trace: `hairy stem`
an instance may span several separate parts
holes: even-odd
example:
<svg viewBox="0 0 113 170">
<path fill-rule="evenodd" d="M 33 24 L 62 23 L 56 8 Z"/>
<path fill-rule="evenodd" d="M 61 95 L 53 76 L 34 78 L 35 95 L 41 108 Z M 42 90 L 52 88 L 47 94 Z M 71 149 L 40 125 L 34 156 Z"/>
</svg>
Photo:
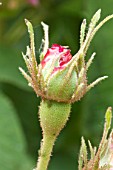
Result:
<svg viewBox="0 0 113 170">
<path fill-rule="evenodd" d="M 47 170 L 47 169 L 49 162 L 51 154 L 53 147 L 56 137 L 54 136 L 52 136 L 44 135 L 42 144 L 41 145 L 41 150 L 39 152 L 39 158 L 37 163 L 37 167 L 36 170 Z"/>
</svg>

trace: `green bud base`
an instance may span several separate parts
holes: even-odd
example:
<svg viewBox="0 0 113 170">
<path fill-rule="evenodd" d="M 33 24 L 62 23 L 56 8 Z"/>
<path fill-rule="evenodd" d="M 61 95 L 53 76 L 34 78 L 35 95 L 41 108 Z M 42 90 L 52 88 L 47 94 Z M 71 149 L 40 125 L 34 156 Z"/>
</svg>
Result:
<svg viewBox="0 0 113 170">
<path fill-rule="evenodd" d="M 69 117 L 71 106 L 70 104 L 64 103 L 60 103 L 53 101 L 43 100 L 41 103 L 39 112 L 40 122 L 42 128 L 43 134 L 43 139 L 41 145 L 40 154 L 39 152 L 39 157 L 36 170 L 47 170 L 48 165 L 50 158 L 54 143 L 56 139 L 56 138 L 62 129 L 65 125 Z"/>
</svg>

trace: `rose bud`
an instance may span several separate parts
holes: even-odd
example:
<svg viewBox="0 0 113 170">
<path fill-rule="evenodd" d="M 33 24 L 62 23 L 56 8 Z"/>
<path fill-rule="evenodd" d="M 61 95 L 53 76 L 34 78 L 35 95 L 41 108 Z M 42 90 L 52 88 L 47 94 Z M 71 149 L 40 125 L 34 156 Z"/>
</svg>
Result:
<svg viewBox="0 0 113 170">
<path fill-rule="evenodd" d="M 113 18 L 113 14 L 107 17 L 96 26 L 97 23 L 100 17 L 101 10 L 98 10 L 93 16 L 89 25 L 87 34 L 85 34 L 86 28 L 86 20 L 84 19 L 81 26 L 80 35 L 80 48 L 78 52 L 73 56 L 71 55 L 70 48 L 56 44 L 55 44 L 49 49 L 48 26 L 42 22 L 42 24 L 44 31 L 44 39 L 42 40 L 43 46 L 42 51 L 40 55 L 40 64 L 37 63 L 35 55 L 34 34 L 33 28 L 31 23 L 27 20 L 25 20 L 30 36 L 30 48 L 28 45 L 26 55 L 22 54 L 29 72 L 28 75 L 21 67 L 20 70 L 24 76 L 28 81 L 30 86 L 33 88 L 37 95 L 41 97 L 42 101 L 39 108 L 40 125 L 41 125 L 43 133 L 43 138 L 40 151 L 40 154 L 36 170 L 46 170 L 48 166 L 49 161 L 54 143 L 58 135 L 66 123 L 69 118 L 71 107 L 71 103 L 72 103 L 81 99 L 87 91 L 89 91 L 95 85 L 99 82 L 108 77 L 106 76 L 99 78 L 88 86 L 87 81 L 87 71 L 93 60 L 95 53 L 93 53 L 90 59 L 86 63 L 85 56 L 89 47 L 90 43 L 93 38 L 95 34 L 102 25 L 110 19 Z"/>
<path fill-rule="evenodd" d="M 48 49 L 39 67 L 41 71 L 41 79 L 43 79 L 46 83 L 42 85 L 42 90 L 44 85 L 45 87 L 45 91 L 44 91 L 46 99 L 55 100 L 59 102 L 66 102 L 70 101 L 74 93 L 77 83 L 77 74 L 75 69 L 73 67 L 73 69 L 69 74 L 70 63 L 72 56 L 69 49 L 57 44 L 53 44 L 51 48 Z M 41 83 L 40 84 L 41 86 Z"/>
<path fill-rule="evenodd" d="M 80 48 L 78 52 L 73 56 L 72 56 L 69 48 L 61 45 L 55 44 L 50 48 L 49 47 L 48 29 L 48 25 L 41 23 L 43 27 L 44 31 L 44 39 L 42 40 L 43 46 L 42 51 L 40 55 L 40 64 L 37 63 L 35 55 L 34 34 L 33 28 L 31 23 L 27 20 L 25 20 L 28 30 L 30 37 L 30 48 L 28 45 L 26 55 L 22 54 L 29 72 L 28 75 L 21 67 L 20 70 L 24 76 L 28 81 L 30 86 L 33 88 L 37 95 L 41 97 L 42 101 L 39 109 L 41 126 L 44 134 L 53 134 L 58 135 L 61 130 L 64 126 L 68 120 L 71 107 L 71 103 L 72 103 L 81 99 L 87 91 L 89 91 L 95 85 L 99 82 L 108 77 L 106 76 L 99 78 L 88 86 L 87 81 L 87 73 L 88 69 L 92 62 L 94 58 L 95 53 L 93 53 L 90 59 L 86 63 L 85 56 L 91 41 L 93 37 L 100 27 L 107 21 L 113 17 L 112 15 L 107 17 L 96 26 L 96 24 L 100 18 L 100 14 L 101 10 L 98 10 L 92 18 L 89 27 L 87 34 L 85 36 L 86 24 L 86 20 L 84 19 L 81 25 L 80 36 Z M 61 111 L 65 110 L 64 115 Z"/>
<path fill-rule="evenodd" d="M 63 46 L 56 44 L 52 45 L 51 49 L 50 47 L 49 49 L 48 30 L 48 26 L 42 22 L 42 25 L 44 30 L 44 34 L 45 36 L 43 41 L 44 47 L 42 53 L 40 54 L 40 58 L 41 62 L 38 66 L 35 56 L 34 35 L 32 24 L 27 20 L 25 20 L 28 27 L 28 29 L 30 36 L 31 42 L 31 46 L 27 47 L 27 51 L 26 55 L 23 55 L 25 61 L 29 71 L 30 75 L 30 76 L 24 72 L 24 70 L 20 68 L 21 71 L 30 84 L 34 89 L 38 97 L 39 96 L 40 96 L 44 99 L 53 100 L 59 102 L 72 103 L 81 99 L 86 92 L 89 91 L 95 84 L 108 77 L 106 76 L 99 78 L 94 82 L 89 85 L 87 85 L 87 71 L 93 60 L 95 54 L 94 52 L 88 62 L 85 61 L 85 56 L 88 49 L 90 43 L 93 37 L 99 28 L 108 20 L 113 17 L 112 15 L 105 18 L 100 24 L 96 26 L 96 24 L 100 18 L 100 14 L 101 10 L 98 10 L 93 17 L 89 25 L 89 29 L 86 35 L 85 34 L 86 25 L 86 21 L 84 18 L 82 25 L 81 24 L 80 36 L 80 50 L 72 57 L 70 50 L 68 47 Z"/>
</svg>

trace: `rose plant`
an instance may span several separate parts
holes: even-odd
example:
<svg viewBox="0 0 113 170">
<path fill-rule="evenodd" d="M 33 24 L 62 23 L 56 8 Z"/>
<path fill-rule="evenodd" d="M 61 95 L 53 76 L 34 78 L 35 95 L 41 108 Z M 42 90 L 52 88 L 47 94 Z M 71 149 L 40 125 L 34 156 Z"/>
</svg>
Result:
<svg viewBox="0 0 113 170">
<path fill-rule="evenodd" d="M 51 48 L 49 48 L 48 25 L 42 22 L 42 24 L 44 31 L 44 38 L 42 41 L 43 45 L 43 49 L 40 55 L 40 64 L 37 63 L 35 55 L 34 33 L 32 25 L 29 21 L 25 19 L 26 24 L 28 28 L 28 31 L 30 35 L 30 48 L 28 45 L 26 55 L 22 54 L 29 72 L 28 74 L 21 68 L 19 68 L 24 76 L 28 81 L 29 85 L 33 88 L 37 95 L 41 97 L 42 101 L 39 108 L 39 114 L 40 124 L 42 128 L 43 134 L 43 138 L 41 144 L 41 148 L 39 152 L 39 156 L 37 164 L 36 170 L 45 170 L 47 169 L 53 147 L 55 141 L 57 137 L 69 118 L 71 108 L 71 104 L 81 99 L 85 94 L 87 92 L 98 83 L 102 80 L 106 79 L 108 76 L 101 77 L 92 83 L 88 85 L 87 78 L 87 72 L 89 67 L 94 59 L 95 53 L 93 53 L 90 59 L 86 63 L 85 57 L 91 41 L 98 30 L 103 24 L 113 17 L 113 14 L 107 17 L 97 25 L 100 18 L 101 10 L 99 9 L 94 15 L 91 20 L 90 25 L 89 23 L 87 34 L 86 31 L 86 19 L 84 19 L 81 25 L 80 34 L 80 48 L 78 52 L 72 57 L 71 51 L 68 46 L 62 46 L 57 44 L 53 44 Z M 89 166 L 91 168 L 88 168 L 88 164 L 84 161 L 85 155 L 83 158 L 82 163 L 79 163 L 79 169 L 93 169 L 94 166 Z M 82 149 L 81 154 L 84 155 L 85 153 L 86 150 Z M 85 146 L 83 139 L 82 141 L 82 146 Z M 80 159 L 81 155 L 80 153 Z"/>
</svg>

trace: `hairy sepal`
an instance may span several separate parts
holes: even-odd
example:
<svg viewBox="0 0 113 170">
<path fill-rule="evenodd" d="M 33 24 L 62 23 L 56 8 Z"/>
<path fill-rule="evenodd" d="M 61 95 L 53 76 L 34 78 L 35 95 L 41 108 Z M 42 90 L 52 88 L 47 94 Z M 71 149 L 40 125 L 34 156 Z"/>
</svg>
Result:
<svg viewBox="0 0 113 170">
<path fill-rule="evenodd" d="M 50 95 L 52 99 L 57 101 L 60 102 L 60 101 L 63 102 L 63 101 L 65 102 L 69 102 L 71 99 L 76 87 L 77 83 L 77 74 L 75 70 L 73 69 L 71 73 L 69 75 L 68 73 L 69 69 L 68 67 L 60 71 L 58 71 L 51 75 L 47 83 L 47 94 L 48 98 Z"/>
</svg>

